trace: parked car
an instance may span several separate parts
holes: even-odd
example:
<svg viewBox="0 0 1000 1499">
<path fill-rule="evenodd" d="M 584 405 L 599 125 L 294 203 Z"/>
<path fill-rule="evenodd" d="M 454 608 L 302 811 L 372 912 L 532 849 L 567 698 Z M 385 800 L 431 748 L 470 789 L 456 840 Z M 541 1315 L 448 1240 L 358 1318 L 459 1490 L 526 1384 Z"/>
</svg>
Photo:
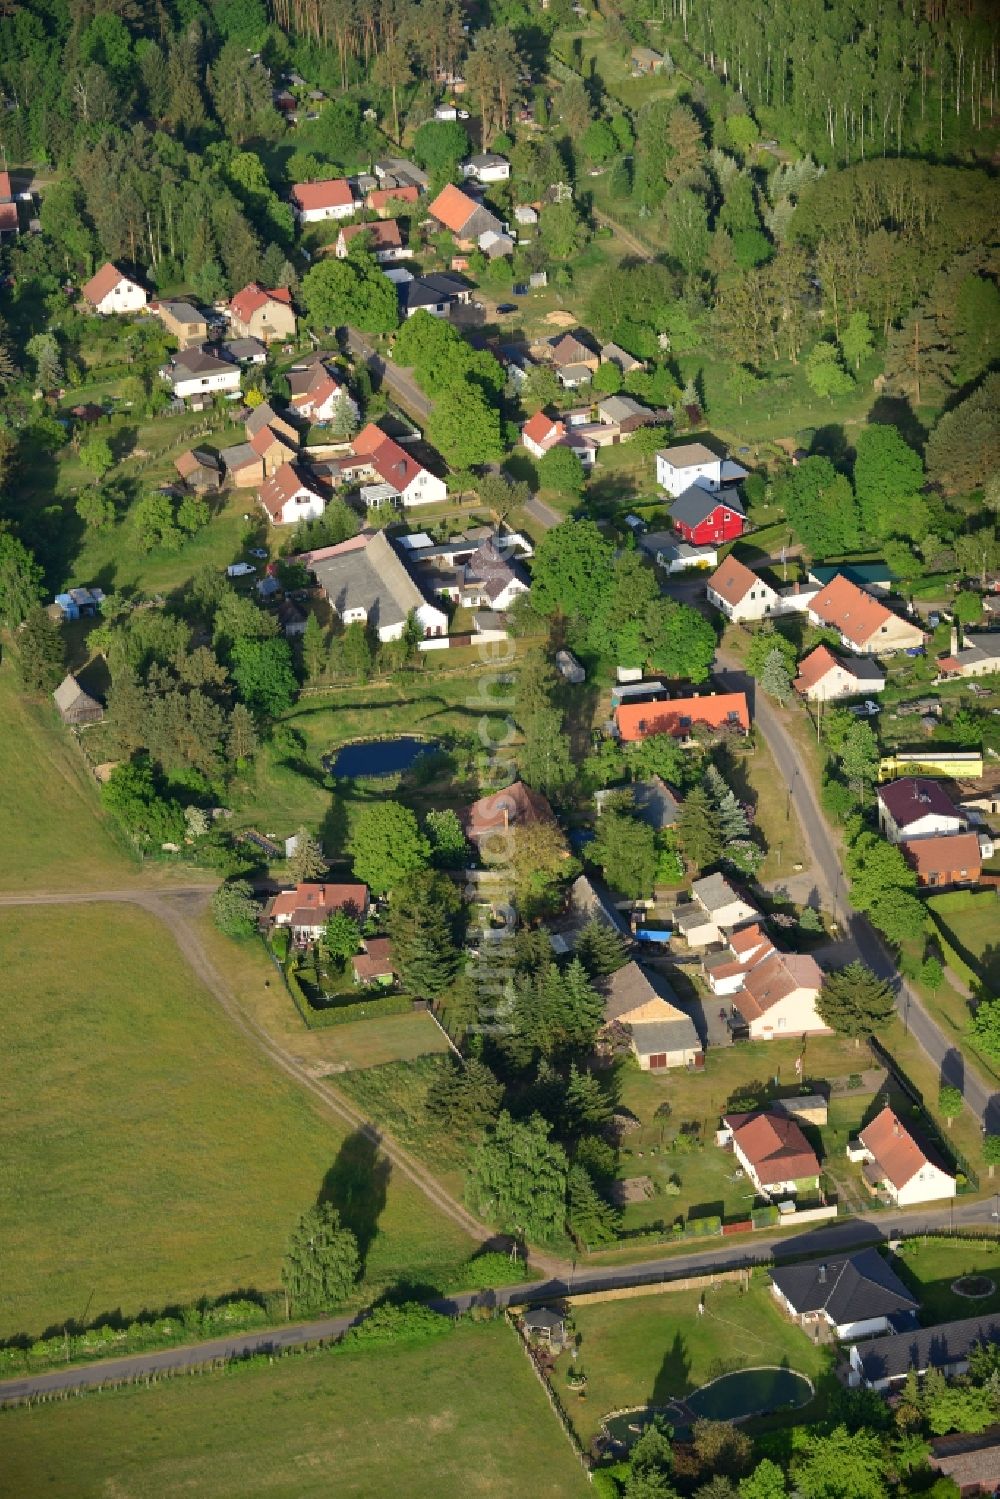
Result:
<svg viewBox="0 0 1000 1499">
<path fill-rule="evenodd" d="M 867 700 L 861 703 L 853 705 L 848 708 L 848 711 L 855 716 L 862 717 L 867 717 L 874 716 L 882 711 L 881 705 L 871 700 Z"/>
<path fill-rule="evenodd" d="M 518 305 L 514 303 L 503 303 L 497 305 L 497 313 L 501 315 L 511 314 L 518 311 Z"/>
<path fill-rule="evenodd" d="M 239 562 L 227 566 L 227 575 L 232 578 L 243 577 L 255 574 L 257 569 L 254 565 L 244 562 Z"/>
<path fill-rule="evenodd" d="M 250 556 L 261 560 L 266 560 L 269 554 L 266 548 L 249 548 L 248 553 Z"/>
</svg>

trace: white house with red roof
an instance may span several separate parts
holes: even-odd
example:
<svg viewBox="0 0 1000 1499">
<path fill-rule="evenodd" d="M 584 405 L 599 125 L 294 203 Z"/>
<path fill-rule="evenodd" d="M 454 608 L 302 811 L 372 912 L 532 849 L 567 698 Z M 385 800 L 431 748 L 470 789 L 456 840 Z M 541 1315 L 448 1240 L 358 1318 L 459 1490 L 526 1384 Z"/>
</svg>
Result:
<svg viewBox="0 0 1000 1499">
<path fill-rule="evenodd" d="M 932 836 L 953 835 L 964 831 L 968 825 L 966 817 L 956 806 L 940 781 L 927 777 L 914 776 L 901 778 L 877 787 L 877 802 L 880 830 L 890 843 L 899 843 Z"/>
<path fill-rule="evenodd" d="M 243 337 L 253 337 L 265 343 L 294 338 L 296 331 L 296 318 L 289 289 L 282 287 L 267 290 L 252 281 L 233 297 L 228 310 L 228 316 L 234 332 Z"/>
<path fill-rule="evenodd" d="M 818 1187 L 820 1167 L 815 1153 L 798 1124 L 784 1115 L 759 1112 L 724 1115 L 716 1138 L 719 1145 L 731 1145 L 734 1154 L 759 1194 L 770 1199 L 792 1197 L 801 1192 L 815 1191 Z"/>
<path fill-rule="evenodd" d="M 344 219 L 352 216 L 357 207 L 351 186 L 347 179 L 343 178 L 296 184 L 292 187 L 290 196 L 293 207 L 301 225 L 333 219 Z"/>
<path fill-rule="evenodd" d="M 733 1004 L 747 1026 L 751 1040 L 772 1040 L 786 1037 L 829 1033 L 829 1028 L 818 1013 L 817 1004 L 823 980 L 822 971 L 812 956 L 775 951 L 762 961 L 749 967 L 743 983 L 733 997 Z"/>
<path fill-rule="evenodd" d="M 883 691 L 886 685 L 886 677 L 874 659 L 866 657 L 843 657 L 832 652 L 825 644 L 821 644 L 801 660 L 793 686 L 800 695 L 813 702 L 829 702 Z"/>
<path fill-rule="evenodd" d="M 836 629 L 846 649 L 860 655 L 879 655 L 923 647 L 925 637 L 923 631 L 917 626 L 895 614 L 882 603 L 842 574 L 838 574 L 814 596 L 809 607 L 809 621 L 818 626 Z"/>
<path fill-rule="evenodd" d="M 872 1193 L 884 1192 L 899 1208 L 956 1197 L 956 1176 L 947 1170 L 942 1161 L 920 1145 L 888 1105 L 860 1132 L 857 1142 L 848 1142 L 847 1155 L 853 1162 L 864 1162 L 863 1177 Z"/>
<path fill-rule="evenodd" d="M 81 295 L 98 314 L 107 315 L 133 313 L 144 309 L 148 302 L 147 292 L 139 283 L 110 262 L 102 266 L 81 289 Z"/>
<path fill-rule="evenodd" d="M 732 995 L 742 988 L 750 969 L 763 961 L 776 951 L 773 944 L 759 921 L 729 933 L 725 946 L 706 953 L 702 965 L 712 993 L 718 996 Z"/>
<path fill-rule="evenodd" d="M 326 499 L 300 466 L 285 461 L 259 490 L 258 498 L 272 525 L 290 525 L 319 518 L 326 508 Z"/>
<path fill-rule="evenodd" d="M 381 219 L 374 222 L 350 224 L 340 230 L 335 247 L 335 253 L 338 259 L 347 259 L 352 242 L 362 236 L 366 238 L 371 255 L 378 265 L 412 257 L 412 250 L 404 246 L 398 221 L 391 219 Z"/>
<path fill-rule="evenodd" d="M 708 600 L 731 620 L 738 622 L 762 619 L 779 611 L 779 592 L 731 554 L 723 562 L 708 581 L 706 588 Z"/>
<path fill-rule="evenodd" d="M 379 503 L 389 499 L 391 503 L 404 507 L 437 503 L 447 498 L 447 487 L 444 480 L 432 474 L 376 425 L 370 422 L 353 440 L 352 447 L 356 457 L 366 459 L 376 485 L 384 490 L 381 496 L 371 496 L 373 502 Z"/>
<path fill-rule="evenodd" d="M 548 416 L 545 412 L 540 410 L 527 420 L 522 427 L 521 432 L 523 445 L 532 456 L 539 459 L 566 436 L 566 424 L 558 418 Z"/>
<path fill-rule="evenodd" d="M 291 409 L 299 416 L 311 422 L 320 423 L 331 421 L 339 411 L 346 410 L 354 424 L 359 420 L 359 408 L 346 387 L 324 363 L 317 362 L 303 370 L 294 370 L 289 373 L 290 401 Z"/>
<path fill-rule="evenodd" d="M 314 941 L 321 936 L 330 917 L 338 911 L 344 911 L 361 924 L 366 918 L 369 905 L 369 893 L 366 885 L 357 883 L 328 884 L 307 882 L 277 893 L 265 907 L 263 920 L 276 928 L 290 928 L 295 941 Z"/>
</svg>

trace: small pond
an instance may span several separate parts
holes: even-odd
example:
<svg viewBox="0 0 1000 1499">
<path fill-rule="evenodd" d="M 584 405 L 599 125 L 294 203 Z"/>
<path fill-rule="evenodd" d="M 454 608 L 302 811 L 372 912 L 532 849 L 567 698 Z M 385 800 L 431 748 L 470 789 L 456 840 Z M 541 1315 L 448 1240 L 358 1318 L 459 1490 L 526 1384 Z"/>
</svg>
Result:
<svg viewBox="0 0 1000 1499">
<path fill-rule="evenodd" d="M 417 739 L 411 736 L 402 736 L 391 739 L 356 742 L 344 746 L 334 754 L 325 758 L 324 765 L 332 776 L 340 778 L 377 778 L 410 771 L 420 756 L 433 752 L 439 748 L 438 741 Z"/>
<path fill-rule="evenodd" d="M 814 1391 L 811 1381 L 805 1376 L 787 1368 L 774 1366 L 749 1369 L 725 1375 L 702 1387 L 686 1399 L 685 1404 L 696 1416 L 713 1420 L 730 1421 L 770 1412 L 783 1407 L 797 1408 L 805 1405 L 812 1399 Z"/>
</svg>

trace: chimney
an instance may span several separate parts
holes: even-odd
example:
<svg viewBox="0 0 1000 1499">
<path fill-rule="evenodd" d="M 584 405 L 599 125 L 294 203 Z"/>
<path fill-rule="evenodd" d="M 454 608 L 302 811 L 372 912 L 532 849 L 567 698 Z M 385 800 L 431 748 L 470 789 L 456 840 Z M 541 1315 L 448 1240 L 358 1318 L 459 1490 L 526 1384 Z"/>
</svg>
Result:
<svg viewBox="0 0 1000 1499">
<path fill-rule="evenodd" d="M 827 1267 L 826 1263 L 821 1263 L 818 1272 L 818 1280 L 819 1284 L 825 1285 L 827 1281 Z"/>
<path fill-rule="evenodd" d="M 958 640 L 958 630 L 956 624 L 952 624 L 950 632 L 950 652 L 952 656 L 956 655 L 959 649 Z"/>
<path fill-rule="evenodd" d="M 898 1119 L 894 1117 L 893 1124 L 893 1132 L 896 1137 L 900 1136 L 902 1132 L 900 1123 Z"/>
</svg>

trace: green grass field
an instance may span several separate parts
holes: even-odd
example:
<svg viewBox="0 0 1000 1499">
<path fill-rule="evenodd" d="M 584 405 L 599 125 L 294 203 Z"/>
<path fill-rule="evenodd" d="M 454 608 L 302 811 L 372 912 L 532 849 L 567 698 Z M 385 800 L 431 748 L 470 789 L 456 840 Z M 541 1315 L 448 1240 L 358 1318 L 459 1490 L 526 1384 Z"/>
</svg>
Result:
<svg viewBox="0 0 1000 1499">
<path fill-rule="evenodd" d="M 243 1369 L 4 1414 L 0 1495 L 10 1499 L 44 1493 L 52 1499 L 176 1499 L 196 1493 L 209 1499 L 328 1499 L 369 1499 L 398 1492 L 410 1499 L 558 1499 L 583 1499 L 590 1487 L 510 1328 L 496 1323 L 462 1326 L 426 1346 L 304 1355 Z"/>
<path fill-rule="evenodd" d="M 895 1270 L 920 1300 L 922 1321 L 927 1326 L 944 1321 L 1000 1312 L 1000 1242 L 979 1242 L 971 1240 L 928 1239 L 906 1241 L 892 1263 Z M 987 1298 L 971 1300 L 951 1290 L 952 1283 L 965 1275 L 985 1275 L 994 1281 L 995 1291 Z"/>
<path fill-rule="evenodd" d="M 137 868 L 113 840 L 101 818 L 97 789 L 71 736 L 61 724 L 51 701 L 27 701 L 20 695 L 11 662 L 0 665 L 0 826 L 3 830 L 3 859 L 0 865 L 0 890 L 13 891 L 36 888 L 62 891 L 80 887 L 113 888 L 130 882 Z"/>
<path fill-rule="evenodd" d="M 0 1167 L 0 1234 L 5 1246 L 0 1312 L 0 1336 L 39 1332 L 70 1317 L 84 1322 L 119 1308 L 126 1314 L 243 1288 L 276 1289 L 285 1241 L 299 1214 L 323 1194 L 340 1203 L 367 1246 L 367 1276 L 376 1285 L 460 1261 L 473 1247 L 464 1234 L 434 1212 L 416 1189 L 387 1175 L 369 1146 L 341 1128 L 250 1046 L 196 981 L 170 938 L 152 916 L 120 905 L 97 908 L 13 909 L 0 913 L 0 942 L 5 958 L 6 1026 L 2 1061 L 6 1127 Z"/>
<path fill-rule="evenodd" d="M 585 1401 L 566 1391 L 564 1379 L 568 1358 L 561 1359 L 555 1376 L 580 1437 L 586 1442 L 598 1431 L 602 1418 L 612 1410 L 668 1402 L 671 1397 L 684 1396 L 720 1374 L 735 1369 L 787 1363 L 789 1367 L 815 1380 L 826 1371 L 828 1355 L 782 1315 L 768 1288 L 764 1275 L 753 1278 L 749 1291 L 732 1282 L 705 1291 L 706 1314 L 697 1315 L 701 1291 L 669 1291 L 662 1294 L 574 1305 L 575 1328 L 582 1338 L 578 1359 L 589 1378 Z M 810 1408 L 806 1407 L 802 1417 L 808 1421 Z"/>
<path fill-rule="evenodd" d="M 931 902 L 935 911 L 935 919 L 945 938 L 968 967 L 973 977 L 981 982 L 986 993 L 992 995 L 1000 994 L 1000 911 L 994 891 L 969 902 L 966 908 L 950 909 L 947 898 Z"/>
</svg>

